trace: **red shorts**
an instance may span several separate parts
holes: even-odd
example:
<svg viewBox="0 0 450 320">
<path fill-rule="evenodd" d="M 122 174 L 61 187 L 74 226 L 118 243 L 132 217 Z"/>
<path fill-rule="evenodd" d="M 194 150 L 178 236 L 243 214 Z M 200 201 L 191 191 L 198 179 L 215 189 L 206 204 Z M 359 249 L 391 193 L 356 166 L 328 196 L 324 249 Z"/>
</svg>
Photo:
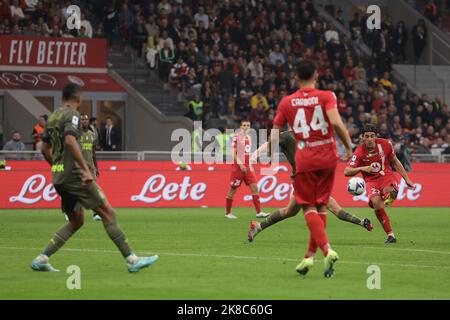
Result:
<svg viewBox="0 0 450 320">
<path fill-rule="evenodd" d="M 398 181 L 395 175 L 394 174 L 390 174 L 385 176 L 381 176 L 375 180 L 371 181 L 366 181 L 366 189 L 369 199 L 369 200 L 377 196 L 380 196 L 383 200 L 385 196 L 386 195 L 382 191 L 387 187 L 392 186 L 394 189 L 398 191 Z"/>
<path fill-rule="evenodd" d="M 330 168 L 314 171 L 297 173 L 294 178 L 294 192 L 296 203 L 300 205 L 327 205 L 333 188 L 336 168 Z"/>
<path fill-rule="evenodd" d="M 247 172 L 245 173 L 239 168 L 235 169 L 231 172 L 230 179 L 230 184 L 232 188 L 237 188 L 241 185 L 242 181 L 244 181 L 246 185 L 254 184 L 258 183 L 255 175 L 247 166 Z"/>
</svg>

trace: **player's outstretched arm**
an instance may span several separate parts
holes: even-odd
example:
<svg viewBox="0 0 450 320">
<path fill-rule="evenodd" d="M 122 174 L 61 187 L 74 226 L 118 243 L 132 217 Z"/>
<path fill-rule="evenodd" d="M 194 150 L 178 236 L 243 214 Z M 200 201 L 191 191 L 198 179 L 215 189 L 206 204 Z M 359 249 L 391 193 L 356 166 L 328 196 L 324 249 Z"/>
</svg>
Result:
<svg viewBox="0 0 450 320">
<path fill-rule="evenodd" d="M 93 180 L 92 174 L 91 174 L 88 166 L 82 155 L 81 150 L 77 141 L 75 137 L 75 136 L 69 134 L 65 136 L 65 142 L 66 146 L 71 154 L 82 170 L 83 171 L 83 175 L 82 179 L 84 183 L 91 183 Z"/>
<path fill-rule="evenodd" d="M 49 164 L 51 167 L 52 163 L 52 150 L 51 146 L 48 142 L 44 141 L 43 141 L 41 149 L 41 152 L 45 159 Z"/>
<path fill-rule="evenodd" d="M 413 186 L 414 188 L 414 184 L 410 178 L 409 178 L 407 173 L 399 159 L 394 155 L 393 156 L 391 161 L 395 169 L 403 178 L 408 186 L 412 188 Z"/>
<path fill-rule="evenodd" d="M 326 111 L 329 119 L 339 137 L 342 141 L 346 149 L 346 158 L 345 158 L 341 160 L 347 161 L 352 155 L 352 144 L 347 130 L 340 116 L 337 108 L 331 108 Z"/>
<path fill-rule="evenodd" d="M 347 166 L 344 170 L 344 175 L 347 176 L 354 176 L 358 174 L 360 172 L 365 172 L 369 173 L 372 172 L 372 168 L 371 166 L 357 167 L 355 168 Z"/>
</svg>

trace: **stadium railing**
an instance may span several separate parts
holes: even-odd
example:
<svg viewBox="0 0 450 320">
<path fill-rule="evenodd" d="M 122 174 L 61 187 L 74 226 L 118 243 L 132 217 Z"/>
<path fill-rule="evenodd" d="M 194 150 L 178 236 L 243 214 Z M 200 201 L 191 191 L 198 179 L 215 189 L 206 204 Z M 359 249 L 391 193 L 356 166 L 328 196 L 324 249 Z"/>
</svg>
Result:
<svg viewBox="0 0 450 320">
<path fill-rule="evenodd" d="M 168 151 L 100 151 L 96 153 L 98 160 L 117 161 L 172 161 L 172 152 Z M 0 160 L 21 160 L 25 161 L 44 160 L 42 155 L 37 151 L 4 151 L 0 150 Z M 432 155 L 434 154 L 412 154 L 413 162 L 419 163 L 450 163 L 450 155 L 446 154 Z M 196 153 L 192 153 L 190 158 L 193 162 L 196 157 L 203 159 L 201 151 Z M 280 161 L 286 161 L 285 155 L 280 154 Z"/>
</svg>

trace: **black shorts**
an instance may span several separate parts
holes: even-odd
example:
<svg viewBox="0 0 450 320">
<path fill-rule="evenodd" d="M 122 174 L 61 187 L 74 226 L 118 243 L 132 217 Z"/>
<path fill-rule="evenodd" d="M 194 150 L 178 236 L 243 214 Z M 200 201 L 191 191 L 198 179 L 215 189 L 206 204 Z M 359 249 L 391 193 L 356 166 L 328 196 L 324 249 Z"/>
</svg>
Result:
<svg viewBox="0 0 450 320">
<path fill-rule="evenodd" d="M 83 185 L 81 181 L 73 181 L 73 179 L 70 183 L 66 183 L 57 185 L 54 185 L 55 189 L 61 198 L 61 208 L 64 213 L 73 212 L 79 210 L 83 207 L 87 209 L 93 209 L 97 208 L 106 202 L 104 194 L 101 188 L 93 181 L 89 186 Z"/>
</svg>

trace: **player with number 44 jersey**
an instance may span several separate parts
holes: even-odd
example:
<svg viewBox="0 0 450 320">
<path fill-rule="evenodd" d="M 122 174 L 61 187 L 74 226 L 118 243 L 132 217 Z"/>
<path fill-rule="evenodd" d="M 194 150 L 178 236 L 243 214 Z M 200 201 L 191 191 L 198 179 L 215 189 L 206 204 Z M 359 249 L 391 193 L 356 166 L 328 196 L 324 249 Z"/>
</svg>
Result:
<svg viewBox="0 0 450 320">
<path fill-rule="evenodd" d="M 333 266 L 339 257 L 335 251 L 331 249 L 325 230 L 326 224 L 327 204 L 331 195 L 338 158 L 337 148 L 334 136 L 335 129 L 347 149 L 345 159 L 351 157 L 352 151 L 350 138 L 337 109 L 337 100 L 335 94 L 331 91 L 322 91 L 315 88 L 318 77 L 315 63 L 305 59 L 298 64 L 297 70 L 298 84 L 300 89 L 291 95 L 284 97 L 280 103 L 274 121 L 274 129 L 284 129 L 288 123 L 295 136 L 297 145 L 295 161 L 296 167 L 296 173 L 294 179 L 294 194 L 297 204 L 301 205 L 304 211 L 305 220 L 310 231 L 310 240 L 307 253 L 296 269 L 302 275 L 306 274 L 313 264 L 313 258 L 318 248 L 323 252 L 325 264 L 325 277 L 331 277 L 334 272 Z M 273 130 L 271 140 L 274 146 L 279 130 Z"/>
</svg>

